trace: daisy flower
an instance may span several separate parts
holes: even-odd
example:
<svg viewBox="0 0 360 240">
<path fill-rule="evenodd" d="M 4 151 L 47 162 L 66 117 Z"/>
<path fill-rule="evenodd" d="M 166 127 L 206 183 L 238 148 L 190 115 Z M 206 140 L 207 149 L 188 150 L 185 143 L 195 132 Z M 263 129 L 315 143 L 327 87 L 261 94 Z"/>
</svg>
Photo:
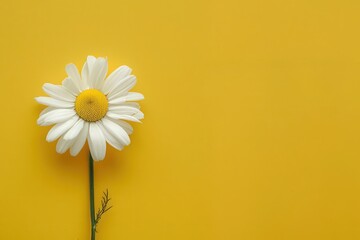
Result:
<svg viewBox="0 0 360 240">
<path fill-rule="evenodd" d="M 93 160 L 103 160 L 106 153 L 106 142 L 113 147 L 121 151 L 124 146 L 131 144 L 129 136 L 133 131 L 132 127 L 127 121 L 139 122 L 145 116 L 140 110 L 139 104 L 133 101 L 141 100 L 144 98 L 142 94 L 134 92 L 128 92 L 133 88 L 136 83 L 136 77 L 131 74 L 131 69 L 126 66 L 119 67 L 106 78 L 108 67 L 107 58 L 88 56 L 80 74 L 77 68 L 74 64 L 68 64 L 65 69 L 68 76 L 60 85 L 45 83 L 42 89 L 50 96 L 46 97 L 36 97 L 36 102 L 48 106 L 40 114 L 37 123 L 42 126 L 47 126 L 55 124 L 48 133 L 46 139 L 49 143 L 58 139 L 56 150 L 59 153 L 63 153 L 70 149 L 71 156 L 76 156 L 81 150 L 87 140 Z"/>
</svg>

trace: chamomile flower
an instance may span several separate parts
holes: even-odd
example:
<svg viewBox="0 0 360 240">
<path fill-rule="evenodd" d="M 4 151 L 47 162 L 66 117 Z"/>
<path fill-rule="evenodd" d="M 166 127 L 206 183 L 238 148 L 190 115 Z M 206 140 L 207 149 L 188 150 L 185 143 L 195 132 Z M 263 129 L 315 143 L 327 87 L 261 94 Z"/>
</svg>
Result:
<svg viewBox="0 0 360 240">
<path fill-rule="evenodd" d="M 42 126 L 54 125 L 47 134 L 46 140 L 50 142 L 58 140 L 56 147 L 57 153 L 63 153 L 70 149 L 70 154 L 75 157 L 81 150 L 86 142 L 88 142 L 91 154 L 94 160 L 103 160 L 106 153 L 106 142 L 113 147 L 119 150 L 130 144 L 130 140 L 129 136 L 133 130 L 132 126 L 127 121 L 139 122 L 145 116 L 140 110 L 139 104 L 135 102 L 144 98 L 142 94 L 134 92 L 128 92 L 133 88 L 136 83 L 136 77 L 131 74 L 131 69 L 125 65 L 118 68 L 107 77 L 108 66 L 107 59 L 88 56 L 80 74 L 77 68 L 74 64 L 68 64 L 65 69 L 68 76 L 60 85 L 45 83 L 42 89 L 50 96 L 46 97 L 35 97 L 36 101 L 47 106 L 40 114 L 37 123 Z"/>
</svg>

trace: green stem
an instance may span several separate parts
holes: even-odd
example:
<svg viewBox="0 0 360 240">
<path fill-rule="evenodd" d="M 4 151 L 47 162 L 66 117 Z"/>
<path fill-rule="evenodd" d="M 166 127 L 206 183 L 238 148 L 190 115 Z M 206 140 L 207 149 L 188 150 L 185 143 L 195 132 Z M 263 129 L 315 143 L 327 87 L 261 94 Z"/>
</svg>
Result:
<svg viewBox="0 0 360 240">
<path fill-rule="evenodd" d="M 91 224 L 91 240 L 95 240 L 96 227 L 95 218 L 95 214 L 94 195 L 94 162 L 90 152 L 89 155 L 89 178 L 90 196 L 90 206 Z"/>
</svg>

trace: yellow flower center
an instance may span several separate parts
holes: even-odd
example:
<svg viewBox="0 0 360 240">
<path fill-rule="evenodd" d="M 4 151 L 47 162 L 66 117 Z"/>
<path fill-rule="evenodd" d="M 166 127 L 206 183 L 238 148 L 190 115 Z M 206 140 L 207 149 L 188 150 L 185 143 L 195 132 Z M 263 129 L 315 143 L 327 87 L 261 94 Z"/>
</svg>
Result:
<svg viewBox="0 0 360 240">
<path fill-rule="evenodd" d="M 94 89 L 89 89 L 80 93 L 77 97 L 75 103 L 75 109 L 77 114 L 84 120 L 90 122 L 95 122 L 103 118 L 106 114 L 108 110 L 108 102 L 107 98 L 103 93 L 98 90 Z"/>
</svg>

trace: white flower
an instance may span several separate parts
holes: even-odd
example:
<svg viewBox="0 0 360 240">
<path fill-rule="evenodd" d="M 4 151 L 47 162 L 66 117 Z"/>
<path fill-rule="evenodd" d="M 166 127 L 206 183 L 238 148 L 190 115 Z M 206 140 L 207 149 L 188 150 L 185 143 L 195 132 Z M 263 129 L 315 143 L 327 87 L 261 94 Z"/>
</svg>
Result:
<svg viewBox="0 0 360 240">
<path fill-rule="evenodd" d="M 48 106 L 41 112 L 37 122 L 39 125 L 44 126 L 55 124 L 48 133 L 46 140 L 51 143 L 59 138 L 56 148 L 57 153 L 63 153 L 70 149 L 71 156 L 76 156 L 81 150 L 87 139 L 91 153 L 94 160 L 103 160 L 106 153 L 106 142 L 118 150 L 122 150 L 124 146 L 129 145 L 130 141 L 129 135 L 133 130 L 130 124 L 123 120 L 138 122 L 145 116 L 141 113 L 139 103 L 131 102 L 144 99 L 142 94 L 128 91 L 136 84 L 136 77 L 131 75 L 131 69 L 125 65 L 118 68 L 105 79 L 108 69 L 107 59 L 88 56 L 80 74 L 77 68 L 74 64 L 68 64 L 65 69 L 68 75 L 61 85 L 55 85 L 48 83 L 43 84 L 43 89 L 50 97 L 39 97 L 35 98 L 38 103 Z"/>
</svg>

